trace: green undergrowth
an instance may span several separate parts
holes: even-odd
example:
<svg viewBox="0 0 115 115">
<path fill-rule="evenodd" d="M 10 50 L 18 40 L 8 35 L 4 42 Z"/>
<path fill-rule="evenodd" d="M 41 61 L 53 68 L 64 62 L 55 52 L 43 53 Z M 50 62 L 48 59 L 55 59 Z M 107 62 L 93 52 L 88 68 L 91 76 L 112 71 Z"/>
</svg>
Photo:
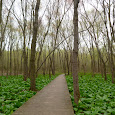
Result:
<svg viewBox="0 0 115 115">
<path fill-rule="evenodd" d="M 101 114 L 108 115 L 115 115 L 115 84 L 112 84 L 111 81 L 110 75 L 108 75 L 108 81 L 104 81 L 104 79 L 99 74 L 94 77 L 91 77 L 91 75 L 85 75 L 81 77 L 79 77 L 79 81 L 80 95 L 81 98 L 80 98 L 78 106 L 74 103 L 73 88 L 73 81 L 72 77 L 68 76 L 66 76 L 67 84 L 68 84 L 68 88 L 70 93 L 73 106 L 75 114 L 78 115 L 103 115 Z"/>
<path fill-rule="evenodd" d="M 30 89 L 30 79 L 27 79 L 27 81 L 23 81 L 23 77 L 21 76 L 15 77 L 17 76 L 9 76 L 8 78 L 4 76 L 0 76 L 0 115 L 9 115 L 11 114 L 18 108 L 23 104 L 30 98 L 37 93 L 33 91 L 28 90 Z M 43 75 L 39 75 L 36 79 L 36 89 L 39 90 L 40 90 L 55 78 L 57 76 L 52 76 L 50 80 L 48 75 L 44 76 Z"/>
</svg>

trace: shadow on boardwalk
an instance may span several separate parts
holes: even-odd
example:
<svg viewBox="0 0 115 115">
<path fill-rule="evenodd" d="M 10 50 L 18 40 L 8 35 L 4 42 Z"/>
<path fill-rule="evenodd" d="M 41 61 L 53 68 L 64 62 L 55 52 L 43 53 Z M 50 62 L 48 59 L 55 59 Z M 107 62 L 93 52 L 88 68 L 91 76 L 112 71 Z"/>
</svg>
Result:
<svg viewBox="0 0 115 115">
<path fill-rule="evenodd" d="M 13 115 L 74 115 L 73 109 L 70 97 L 68 90 L 66 81 L 64 75 L 61 75 L 59 76 L 50 83 L 34 96 L 30 99 L 12 114 Z"/>
</svg>

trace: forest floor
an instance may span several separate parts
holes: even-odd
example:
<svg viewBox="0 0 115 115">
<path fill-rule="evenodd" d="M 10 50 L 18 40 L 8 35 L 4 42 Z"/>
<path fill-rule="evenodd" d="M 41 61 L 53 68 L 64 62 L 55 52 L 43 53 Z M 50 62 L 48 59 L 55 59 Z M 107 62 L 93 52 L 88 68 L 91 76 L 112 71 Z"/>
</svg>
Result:
<svg viewBox="0 0 115 115">
<path fill-rule="evenodd" d="M 70 94 L 69 94 L 67 85 L 64 75 L 61 75 L 56 78 L 50 83 L 35 95 L 25 103 L 11 115 L 39 115 L 37 114 L 42 115 L 74 115 L 73 109 L 70 97 Z"/>
<path fill-rule="evenodd" d="M 27 81 L 22 80 L 24 79 L 23 76 L 19 75 L 17 76 L 13 76 L 9 75 L 11 76 L 0 76 L 0 115 L 10 115 L 26 102 L 33 96 L 37 93 L 37 92 L 29 90 L 30 88 L 30 80 L 28 77 Z M 36 89 L 39 91 L 44 88 L 48 84 L 58 76 L 59 75 L 51 75 L 51 78 L 48 77 L 50 76 L 46 74 L 45 76 L 41 74 L 40 73 L 36 79 Z"/>
<path fill-rule="evenodd" d="M 112 75 L 108 74 L 107 75 L 108 80 L 106 81 L 102 78 L 101 74 L 95 74 L 95 77 L 92 77 L 92 74 L 88 73 L 84 75 L 83 74 L 79 75 L 79 82 L 80 96 L 79 104 L 77 106 L 74 102 L 74 96 L 73 81 L 73 77 L 72 79 L 71 75 L 67 76 L 66 77 L 67 82 L 69 91 L 71 95 L 71 98 L 73 107 L 75 114 L 76 115 L 115 115 L 115 84 L 113 84 L 111 80 L 111 76 Z M 82 75 L 82 77 L 80 77 L 80 76 Z"/>
</svg>

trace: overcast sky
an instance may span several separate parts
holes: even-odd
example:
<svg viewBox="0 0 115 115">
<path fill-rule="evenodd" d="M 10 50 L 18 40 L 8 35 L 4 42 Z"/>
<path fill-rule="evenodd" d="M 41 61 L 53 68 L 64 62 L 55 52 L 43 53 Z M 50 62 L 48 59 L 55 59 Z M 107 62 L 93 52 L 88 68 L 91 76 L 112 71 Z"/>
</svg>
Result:
<svg viewBox="0 0 115 115">
<path fill-rule="evenodd" d="M 44 11 L 45 10 L 49 0 L 41 0 L 40 9 L 39 13 L 40 17 L 43 15 Z M 20 0 L 16 0 L 15 3 L 15 8 L 14 6 L 16 14 L 19 16 L 21 16 L 21 11 L 20 4 Z M 89 2 L 87 2 L 87 0 L 84 2 L 86 10 L 89 11 L 93 9 L 93 7 L 88 3 L 94 4 L 92 5 L 97 5 L 95 4 L 95 0 L 89 0 Z M 73 19 L 73 13 L 72 15 L 73 9 L 73 7 L 71 7 L 69 11 L 70 14 L 72 19 Z M 83 9 L 79 7 L 81 10 L 83 13 Z M 69 0 L 70 5 L 72 3 L 70 1 L 72 0 Z M 81 6 L 81 3 L 78 5 Z M 29 0 L 27 1 L 31 1 L 33 0 Z M 56 0 L 52 0 L 50 1 L 54 1 Z M 62 1 L 61 0 L 61 2 L 62 2 Z"/>
</svg>

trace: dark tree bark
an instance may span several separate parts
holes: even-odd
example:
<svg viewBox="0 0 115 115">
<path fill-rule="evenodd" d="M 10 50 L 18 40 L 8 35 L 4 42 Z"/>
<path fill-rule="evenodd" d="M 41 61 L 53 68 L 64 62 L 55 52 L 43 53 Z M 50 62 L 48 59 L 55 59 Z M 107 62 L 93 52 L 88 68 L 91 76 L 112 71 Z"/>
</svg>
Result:
<svg viewBox="0 0 115 115">
<path fill-rule="evenodd" d="M 13 56 L 12 55 L 13 43 L 13 33 L 11 29 L 11 25 L 10 26 L 10 75 L 12 75 L 12 68 L 13 70 L 12 65 L 12 61 L 13 63 L 12 58 Z M 11 24 L 11 22 L 9 23 Z M 11 21 L 11 20 L 10 19 L 10 21 Z"/>
<path fill-rule="evenodd" d="M 49 56 L 48 61 L 48 66 L 49 64 L 48 68 L 49 78 L 51 78 L 51 70 L 52 62 L 51 64 L 52 60 L 51 62 L 51 56 Z M 48 45 L 48 51 L 50 54 L 50 49 Z"/>
<path fill-rule="evenodd" d="M 114 43 L 115 41 L 115 0 L 113 0 L 113 29 L 112 34 L 113 32 L 113 38 L 112 36 Z M 112 83 L 115 83 L 115 64 L 113 64 L 112 71 Z M 112 58 L 112 62 L 115 62 L 113 60 L 115 59 Z M 113 55 L 111 57 L 114 55 L 111 53 Z M 112 52 L 112 49 L 111 50 Z"/>
<path fill-rule="evenodd" d="M 52 74 L 55 75 L 55 52 L 53 52 L 52 57 Z"/>
<path fill-rule="evenodd" d="M 74 42 L 73 57 L 73 69 L 72 67 L 73 71 L 72 69 L 73 75 L 73 79 L 74 93 L 74 101 L 77 105 L 78 104 L 80 97 L 79 85 L 78 80 L 78 49 L 79 43 L 78 28 L 78 8 L 79 0 L 74 0 Z"/>
<path fill-rule="evenodd" d="M 95 75 L 95 69 L 96 71 L 95 66 L 95 58 L 94 49 L 93 40 L 91 44 L 92 45 L 92 49 L 91 47 L 92 52 L 91 55 L 92 53 L 91 60 L 91 64 L 92 76 L 93 78 Z"/>
<path fill-rule="evenodd" d="M 49 78 L 51 78 L 51 57 L 49 55 L 49 60 L 48 61 L 49 67 L 48 71 L 49 75 Z"/>
<path fill-rule="evenodd" d="M 36 91 L 35 82 L 36 75 L 35 72 L 35 60 L 36 46 L 37 37 L 38 25 L 38 13 L 40 4 L 40 0 L 37 0 L 35 11 L 35 17 L 33 18 L 35 18 L 33 22 L 33 37 L 31 47 L 31 52 L 30 65 L 30 71 L 31 85 L 30 90 L 35 91 Z"/>
<path fill-rule="evenodd" d="M 23 68 L 23 57 L 21 55 L 21 60 L 20 71 L 21 75 L 23 72 L 22 73 Z"/>
<path fill-rule="evenodd" d="M 46 62 L 45 60 L 43 67 L 42 66 L 43 73 L 44 77 L 46 73 Z M 46 48 L 43 53 L 43 61 L 46 56 Z"/>
<path fill-rule="evenodd" d="M 97 68 L 97 72 L 100 73 L 100 59 L 98 55 L 98 61 L 97 65 L 98 63 Z"/>
<path fill-rule="evenodd" d="M 115 70 L 114 65 L 115 67 L 114 63 L 113 58 L 113 47 L 114 33 L 114 29 L 113 31 L 114 25 L 114 21 L 113 22 L 113 27 L 111 21 L 111 15 L 110 17 L 111 14 L 110 9 L 111 5 L 110 0 L 109 1 L 108 8 L 108 12 L 107 13 L 109 14 L 107 14 L 106 15 L 106 11 L 105 7 L 106 9 L 105 4 L 105 0 L 103 0 L 103 4 L 104 14 L 104 22 L 106 30 L 107 37 L 108 49 L 108 53 L 107 51 L 108 55 L 109 63 L 111 71 L 112 77 L 112 83 L 114 83 L 114 78 L 115 72 L 114 68 Z M 110 29 L 112 30 L 110 31 L 112 39 L 110 38 L 109 33 L 109 31 L 108 24 L 109 22 Z M 108 22 L 107 24 L 107 15 L 108 15 Z M 114 15 L 114 9 L 113 7 L 113 16 Z M 114 16 L 113 17 L 113 21 L 114 19 L 114 17 Z M 113 5 L 114 6 L 114 2 Z"/>
<path fill-rule="evenodd" d="M 8 58 L 7 61 L 7 77 L 8 79 L 9 71 L 9 48 L 10 50 L 9 46 L 10 48 L 10 44 L 9 42 L 8 47 L 7 58 Z"/>
<path fill-rule="evenodd" d="M 112 26 L 111 27 L 112 30 L 111 35 L 112 37 L 110 50 L 110 54 L 111 60 L 110 58 L 111 61 L 111 65 L 110 63 L 111 67 L 112 81 L 112 83 L 115 83 L 115 64 L 114 59 L 114 55 L 113 51 L 114 53 L 113 48 L 113 42 L 115 42 L 115 0 L 113 0 L 113 24 L 111 24 L 110 13 L 110 7 L 109 8 L 109 19 L 110 25 L 114 25 Z M 109 6 L 112 6 L 110 4 L 109 4 Z M 110 1 L 109 0 L 109 2 L 110 2 Z"/>
<path fill-rule="evenodd" d="M 10 46 L 10 75 L 12 75 L 12 46 Z"/>
<path fill-rule="evenodd" d="M 12 75 L 16 75 L 17 66 L 16 59 L 16 52 L 17 51 L 13 50 L 14 58 L 13 62 L 14 60 L 14 74 Z"/>
<path fill-rule="evenodd" d="M 0 0 L 0 25 L 2 21 L 2 1 L 4 0 Z"/>
<path fill-rule="evenodd" d="M 27 19 L 27 1 L 25 4 L 25 11 L 23 11 L 23 5 L 22 5 L 23 19 L 24 23 L 23 28 L 23 36 L 24 40 L 23 45 L 23 53 L 24 63 L 24 67 L 23 65 L 24 69 L 23 73 L 24 77 L 24 81 L 26 81 L 28 77 L 28 58 L 27 60 L 28 57 L 26 51 L 26 32 L 27 22 L 26 17 Z"/>
<path fill-rule="evenodd" d="M 0 31 L 1 29 L 0 34 L 0 68 L 1 70 L 2 60 L 2 0 L 0 0 Z"/>
<path fill-rule="evenodd" d="M 17 57 L 17 61 L 16 59 L 17 63 L 17 69 L 16 74 L 18 77 L 19 73 L 19 65 L 18 67 L 19 63 L 19 58 Z M 17 50 L 16 48 L 17 52 L 17 56 L 18 56 L 19 56 L 19 52 L 18 45 L 17 43 Z"/>
</svg>

